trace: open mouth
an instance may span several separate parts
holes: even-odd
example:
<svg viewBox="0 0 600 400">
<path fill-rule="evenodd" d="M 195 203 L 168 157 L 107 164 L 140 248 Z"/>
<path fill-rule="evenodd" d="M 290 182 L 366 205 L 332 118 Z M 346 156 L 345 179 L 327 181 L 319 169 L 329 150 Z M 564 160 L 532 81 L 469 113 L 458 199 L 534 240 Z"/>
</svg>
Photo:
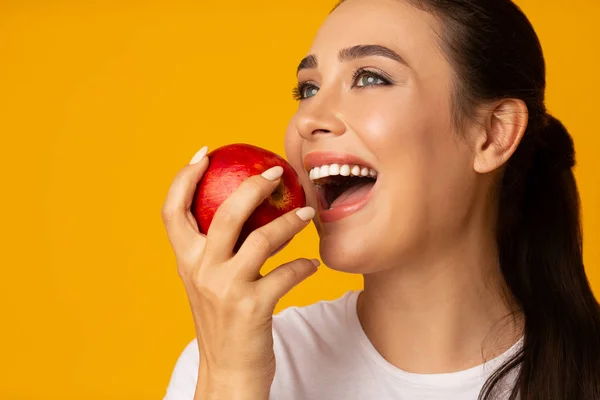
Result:
<svg viewBox="0 0 600 400">
<path fill-rule="evenodd" d="M 327 170 L 324 174 L 318 167 L 311 171 L 310 175 L 312 180 L 316 187 L 320 205 L 323 210 L 330 210 L 340 207 L 353 205 L 365 199 L 374 186 L 377 180 L 377 173 L 373 170 L 356 166 L 352 171 L 341 171 L 341 173 L 334 170 L 332 175 Z M 326 176 L 320 178 L 321 174 Z"/>
</svg>

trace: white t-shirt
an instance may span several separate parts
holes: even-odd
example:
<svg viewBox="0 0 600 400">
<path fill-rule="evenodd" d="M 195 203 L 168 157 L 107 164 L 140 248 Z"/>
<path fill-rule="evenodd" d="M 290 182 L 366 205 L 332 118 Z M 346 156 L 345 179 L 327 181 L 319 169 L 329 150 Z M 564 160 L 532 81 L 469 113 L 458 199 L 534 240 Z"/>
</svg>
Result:
<svg viewBox="0 0 600 400">
<path fill-rule="evenodd" d="M 341 399 L 392 400 L 476 400 L 485 381 L 500 364 L 522 345 L 522 338 L 503 354 L 481 365 L 454 373 L 432 374 L 417 374 L 404 371 L 392 365 L 380 355 L 371 343 L 360 325 L 356 308 L 359 291 L 350 291 L 334 301 L 321 301 L 305 307 L 290 307 L 273 316 L 274 349 L 277 367 L 270 394 L 270 400 L 336 400 Z M 195 338 L 185 348 L 177 361 L 168 386 L 164 400 L 193 400 L 197 379 L 199 360 L 197 344 Z M 517 371 L 513 371 L 505 387 L 507 394 Z"/>
</svg>

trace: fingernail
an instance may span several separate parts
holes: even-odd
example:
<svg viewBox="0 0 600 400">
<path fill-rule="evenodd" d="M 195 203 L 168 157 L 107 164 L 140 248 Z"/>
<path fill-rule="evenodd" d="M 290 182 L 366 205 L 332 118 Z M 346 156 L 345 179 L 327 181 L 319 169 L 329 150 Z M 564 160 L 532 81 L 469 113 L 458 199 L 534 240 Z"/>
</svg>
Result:
<svg viewBox="0 0 600 400">
<path fill-rule="evenodd" d="M 321 264 L 319 260 L 317 259 L 311 259 L 311 261 L 315 267 L 319 267 Z"/>
<path fill-rule="evenodd" d="M 266 179 L 273 181 L 277 179 L 282 176 L 283 172 L 283 168 L 280 166 L 275 166 L 263 172 L 261 175 Z"/>
<path fill-rule="evenodd" d="M 194 155 L 189 164 L 191 165 L 199 162 L 203 159 L 206 154 L 208 150 L 208 146 L 204 146 Z"/>
<path fill-rule="evenodd" d="M 312 219 L 315 215 L 315 210 L 311 207 L 306 207 L 299 209 L 296 213 L 300 219 L 304 221 L 308 221 Z"/>
</svg>

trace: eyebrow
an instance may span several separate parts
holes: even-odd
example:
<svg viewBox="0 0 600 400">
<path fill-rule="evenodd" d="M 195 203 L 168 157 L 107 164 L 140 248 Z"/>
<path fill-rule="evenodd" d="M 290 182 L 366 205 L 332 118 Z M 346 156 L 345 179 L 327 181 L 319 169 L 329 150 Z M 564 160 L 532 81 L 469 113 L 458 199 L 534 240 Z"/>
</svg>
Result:
<svg viewBox="0 0 600 400">
<path fill-rule="evenodd" d="M 370 56 L 379 56 L 389 58 L 409 67 L 408 63 L 398 54 L 392 50 L 384 46 L 378 45 L 357 45 L 352 47 L 341 49 L 338 54 L 338 58 L 340 62 L 346 62 Z M 317 59 L 315 55 L 309 55 L 302 59 L 297 68 L 297 73 L 303 69 L 313 69 L 318 67 Z"/>
</svg>

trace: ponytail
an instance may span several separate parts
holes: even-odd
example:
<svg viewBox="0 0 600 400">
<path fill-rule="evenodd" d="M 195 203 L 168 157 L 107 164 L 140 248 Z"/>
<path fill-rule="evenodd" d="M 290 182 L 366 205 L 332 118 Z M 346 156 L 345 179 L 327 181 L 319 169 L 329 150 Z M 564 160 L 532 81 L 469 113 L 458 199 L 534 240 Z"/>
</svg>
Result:
<svg viewBox="0 0 600 400">
<path fill-rule="evenodd" d="M 575 153 L 573 140 L 563 124 L 558 119 L 546 113 L 543 118 L 543 128 L 540 135 L 537 138 L 539 142 L 538 153 L 538 165 L 545 167 L 548 171 L 561 172 L 570 171 L 575 165 Z"/>
<path fill-rule="evenodd" d="M 501 268 L 508 286 L 522 309 L 525 319 L 525 333 L 522 349 L 511 358 L 486 382 L 480 398 L 487 398 L 496 384 L 513 369 L 519 367 L 521 371 L 510 399 L 533 400 L 600 400 L 600 307 L 593 294 L 586 276 L 583 263 L 579 196 L 572 168 L 576 164 L 573 140 L 562 123 L 551 115 L 545 115 L 537 132 L 528 132 L 507 166 L 500 189 L 500 222 L 497 233 Z"/>
</svg>

